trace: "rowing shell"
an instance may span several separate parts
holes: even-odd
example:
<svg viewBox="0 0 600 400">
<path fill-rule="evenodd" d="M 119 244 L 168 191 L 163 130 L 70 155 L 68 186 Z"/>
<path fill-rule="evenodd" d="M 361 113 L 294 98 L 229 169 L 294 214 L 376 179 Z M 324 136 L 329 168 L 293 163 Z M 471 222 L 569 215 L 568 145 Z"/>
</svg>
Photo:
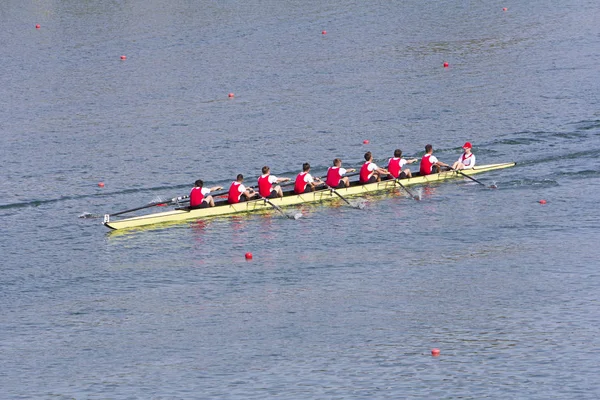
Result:
<svg viewBox="0 0 600 400">
<path fill-rule="evenodd" d="M 106 213 L 103 223 L 106 227 L 117 230 L 163 223 L 202 219 L 209 217 L 269 210 L 273 207 L 262 199 L 258 199 L 234 204 L 229 204 L 225 201 L 217 203 L 215 207 L 190 210 L 179 209 L 163 212 L 116 220 L 110 220 L 110 216 Z M 280 207 L 284 207 L 301 204 L 328 201 L 339 198 L 329 188 L 308 193 L 297 195 L 291 195 L 281 198 L 269 199 L 272 203 Z M 357 196 L 362 194 L 393 190 L 398 188 L 393 179 L 364 185 L 357 185 L 335 190 L 343 196 Z M 455 171 L 445 171 L 440 173 L 423 176 L 416 176 L 402 180 L 403 186 L 432 183 L 462 176 Z M 469 175 L 511 167 L 517 163 L 507 163 L 482 165 L 468 170 L 460 170 L 464 174 Z"/>
</svg>

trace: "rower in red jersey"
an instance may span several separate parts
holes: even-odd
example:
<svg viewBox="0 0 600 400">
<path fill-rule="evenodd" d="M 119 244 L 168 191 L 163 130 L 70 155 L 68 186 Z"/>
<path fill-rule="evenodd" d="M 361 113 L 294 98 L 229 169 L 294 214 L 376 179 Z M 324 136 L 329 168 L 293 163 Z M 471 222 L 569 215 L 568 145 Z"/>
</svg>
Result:
<svg viewBox="0 0 600 400">
<path fill-rule="evenodd" d="M 199 179 L 195 181 L 195 187 L 191 191 L 189 196 L 190 200 L 190 209 L 195 209 L 211 207 L 215 206 L 213 197 L 208 194 L 212 192 L 223 188 L 219 186 L 213 187 L 209 189 L 203 187 L 203 180 Z"/>
<path fill-rule="evenodd" d="M 336 157 L 333 161 L 333 166 L 328 169 L 325 184 L 330 187 L 336 189 L 340 188 L 345 188 L 350 186 L 349 178 L 347 176 L 343 176 L 347 173 L 355 172 L 355 169 L 349 169 L 347 170 L 341 167 L 342 163 L 342 160 Z"/>
<path fill-rule="evenodd" d="M 394 152 L 394 157 L 389 159 L 387 168 L 389 172 L 389 179 L 398 179 L 411 178 L 412 176 L 411 169 L 407 168 L 403 170 L 403 166 L 407 164 L 412 164 L 418 160 L 415 158 L 408 160 L 402 158 L 402 153 L 401 149 L 396 149 Z"/>
<path fill-rule="evenodd" d="M 426 154 L 422 157 L 420 165 L 420 175 L 428 175 L 432 173 L 437 173 L 441 172 L 441 167 L 449 167 L 449 165 L 442 162 L 437 159 L 433 154 L 433 148 L 431 144 L 427 144 L 425 147 Z"/>
<path fill-rule="evenodd" d="M 241 202 L 247 201 L 253 197 L 257 195 L 257 194 L 252 187 L 244 187 L 243 182 L 244 178 L 242 174 L 238 174 L 235 181 L 233 181 L 229 189 L 228 196 L 228 204 L 235 204 Z"/>
<path fill-rule="evenodd" d="M 258 179 L 258 187 L 260 196 L 267 198 L 283 197 L 283 193 L 281 187 L 278 185 L 273 188 L 273 184 L 284 182 L 290 180 L 290 178 L 279 178 L 270 174 L 270 169 L 267 165 L 262 168 L 262 175 Z"/>
<path fill-rule="evenodd" d="M 297 175 L 295 182 L 294 192 L 297 194 L 310 193 L 308 192 L 315 191 L 316 186 L 324 183 L 318 177 L 314 179 L 310 173 L 310 163 L 303 163 L 303 171 Z"/>
<path fill-rule="evenodd" d="M 466 142 L 463 146 L 464 151 L 456 162 L 452 165 L 452 169 L 459 169 L 457 170 L 466 169 L 470 169 L 474 168 L 476 160 L 475 161 L 475 156 L 472 152 L 472 146 L 470 142 Z"/>
<path fill-rule="evenodd" d="M 386 169 L 378 167 L 373 161 L 373 158 L 371 152 L 367 152 L 364 154 L 365 162 L 361 168 L 359 176 L 359 182 L 363 184 L 378 182 L 380 181 L 382 176 L 389 174 L 389 173 Z"/>
</svg>

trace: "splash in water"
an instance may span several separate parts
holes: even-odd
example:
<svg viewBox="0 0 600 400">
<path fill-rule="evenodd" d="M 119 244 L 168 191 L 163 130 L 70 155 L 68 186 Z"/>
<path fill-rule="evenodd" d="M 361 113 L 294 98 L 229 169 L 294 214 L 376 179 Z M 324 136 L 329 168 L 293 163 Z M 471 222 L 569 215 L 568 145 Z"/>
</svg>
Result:
<svg viewBox="0 0 600 400">
<path fill-rule="evenodd" d="M 82 214 L 77 217 L 80 218 L 98 218 L 103 217 L 102 215 L 89 213 L 90 212 L 83 212 Z"/>
<path fill-rule="evenodd" d="M 414 191 L 415 195 L 415 199 L 420 200 L 418 201 L 422 200 L 423 193 L 423 189 L 421 188 L 419 188 Z"/>
</svg>

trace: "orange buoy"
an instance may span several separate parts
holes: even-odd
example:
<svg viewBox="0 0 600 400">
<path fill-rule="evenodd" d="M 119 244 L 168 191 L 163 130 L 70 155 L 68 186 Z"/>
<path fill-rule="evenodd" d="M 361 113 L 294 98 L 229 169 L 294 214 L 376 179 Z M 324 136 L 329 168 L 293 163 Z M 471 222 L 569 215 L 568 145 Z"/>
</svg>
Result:
<svg viewBox="0 0 600 400">
<path fill-rule="evenodd" d="M 431 352 L 432 356 L 436 357 L 440 355 L 440 350 L 437 348 L 435 348 L 431 350 Z"/>
<path fill-rule="evenodd" d="M 105 185 L 103 182 L 99 182 L 98 184 L 98 188 L 99 187 L 103 188 Z"/>
<path fill-rule="evenodd" d="M 253 258 L 253 256 L 251 252 L 247 252 L 245 255 L 246 260 L 249 260 Z"/>
<path fill-rule="evenodd" d="M 449 63 L 448 62 L 444 62 L 443 65 L 444 68 L 448 68 L 449 67 Z"/>
<path fill-rule="evenodd" d="M 543 199 L 538 201 L 540 202 L 538 203 L 542 204 L 542 205 L 547 203 L 547 201 Z"/>
</svg>

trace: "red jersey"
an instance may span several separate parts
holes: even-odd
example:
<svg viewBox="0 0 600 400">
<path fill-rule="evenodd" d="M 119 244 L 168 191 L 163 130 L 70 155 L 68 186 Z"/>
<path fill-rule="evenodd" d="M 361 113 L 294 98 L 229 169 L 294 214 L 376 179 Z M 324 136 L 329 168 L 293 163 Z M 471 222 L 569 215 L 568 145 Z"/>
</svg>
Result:
<svg viewBox="0 0 600 400">
<path fill-rule="evenodd" d="M 200 187 L 195 187 L 191 189 L 190 196 L 189 195 L 190 201 L 190 207 L 195 207 L 201 204 L 204 198 L 204 194 L 209 189 L 205 189 Z"/>
<path fill-rule="evenodd" d="M 239 190 L 241 182 L 233 181 L 231 185 L 228 194 L 228 201 L 230 204 L 234 204 L 239 203 L 242 192 Z"/>
<path fill-rule="evenodd" d="M 401 158 L 391 158 L 388 163 L 387 169 L 392 176 L 397 179 L 399 176 L 402 170 L 402 166 L 404 165 Z"/>
<path fill-rule="evenodd" d="M 372 162 L 365 162 L 361 168 L 359 176 L 360 183 L 364 183 L 368 182 L 369 178 L 371 177 L 372 173 L 368 168 L 371 163 Z"/>
<path fill-rule="evenodd" d="M 422 157 L 420 165 L 420 174 L 424 176 L 424 175 L 428 175 L 431 174 L 433 163 L 430 159 L 431 154 L 427 154 Z"/>
<path fill-rule="evenodd" d="M 300 194 L 304 193 L 305 190 L 307 185 L 307 182 L 305 182 L 305 177 L 307 173 L 308 172 L 299 173 L 295 181 L 294 191 L 296 194 Z"/>
<path fill-rule="evenodd" d="M 258 187 L 260 196 L 264 197 L 268 197 L 271 193 L 272 189 L 272 184 L 270 180 L 270 175 L 265 175 L 267 176 L 262 176 L 258 178 Z"/>
<path fill-rule="evenodd" d="M 330 167 L 327 172 L 327 177 L 325 182 L 328 186 L 336 188 L 339 184 L 343 175 L 340 172 L 340 167 Z"/>
</svg>

